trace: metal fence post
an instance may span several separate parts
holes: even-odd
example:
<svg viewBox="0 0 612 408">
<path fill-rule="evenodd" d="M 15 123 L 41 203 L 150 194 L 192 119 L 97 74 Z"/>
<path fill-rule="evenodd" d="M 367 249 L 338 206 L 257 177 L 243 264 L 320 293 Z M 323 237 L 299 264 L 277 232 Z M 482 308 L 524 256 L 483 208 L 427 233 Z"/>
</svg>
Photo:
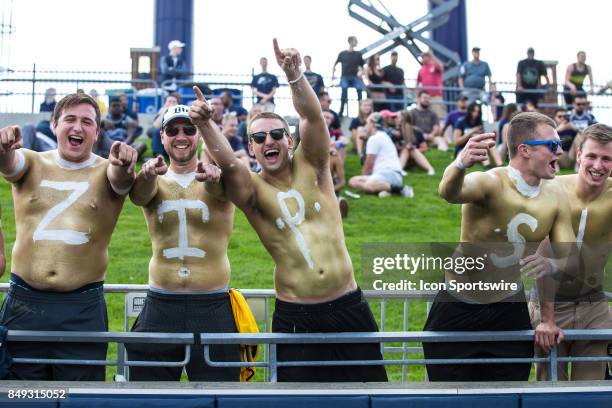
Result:
<svg viewBox="0 0 612 408">
<path fill-rule="evenodd" d="M 557 382 L 558 380 L 557 365 L 557 360 L 558 354 L 557 345 L 555 344 L 554 343 L 550 353 L 550 365 L 551 381 L 553 382 Z"/>
<path fill-rule="evenodd" d="M 36 73 L 36 65 L 34 62 L 32 72 L 32 92 L 31 109 L 31 113 L 35 113 L 34 108 L 35 110 L 35 93 Z"/>
<path fill-rule="evenodd" d="M 269 347 L 269 356 L 270 378 L 270 382 L 275 384 L 278 380 L 277 379 L 277 344 L 270 344 Z"/>
</svg>

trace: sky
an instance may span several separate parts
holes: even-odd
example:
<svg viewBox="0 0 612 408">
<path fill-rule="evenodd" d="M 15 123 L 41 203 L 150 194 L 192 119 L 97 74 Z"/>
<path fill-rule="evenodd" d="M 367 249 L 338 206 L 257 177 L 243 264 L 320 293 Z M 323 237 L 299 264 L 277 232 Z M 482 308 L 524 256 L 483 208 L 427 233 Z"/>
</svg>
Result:
<svg viewBox="0 0 612 408">
<path fill-rule="evenodd" d="M 313 70 L 329 77 L 337 53 L 346 47 L 346 37 L 353 34 L 359 38 L 359 47 L 364 47 L 379 39 L 380 34 L 350 17 L 347 10 L 348 0 L 311 0 L 307 2 L 295 0 L 194 0 L 194 72 L 250 75 L 252 70 L 259 71 L 258 60 L 263 55 L 271 59 L 270 72 L 280 75 L 280 70 L 272 60 L 272 37 L 278 37 L 281 47 L 290 46 L 313 57 Z M 6 20 L 11 9 L 14 34 L 2 36 L 0 65 L 8 65 L 14 69 L 30 69 L 35 62 L 38 69 L 130 71 L 129 49 L 133 47 L 152 47 L 153 43 L 154 0 L 112 0 L 96 1 L 62 0 L 0 0 L 1 18 Z M 537 59 L 558 61 L 557 78 L 562 82 L 566 66 L 575 61 L 577 50 L 587 51 L 587 63 L 592 65 L 596 84 L 602 84 L 612 79 L 612 61 L 602 28 L 608 25 L 612 2 L 581 0 L 578 9 L 575 1 L 560 0 L 467 0 L 468 32 L 468 47 L 481 46 L 481 59 L 490 63 L 494 81 L 514 81 L 517 61 L 525 57 L 527 47 L 534 46 Z M 406 24 L 427 13 L 427 0 L 382 0 L 383 4 L 399 22 Z M 407 50 L 399 49 L 399 65 L 405 70 L 407 78 L 414 78 L 419 67 Z M 574 11 L 582 16 L 580 22 L 571 25 Z M 380 0 L 370 0 L 375 7 L 383 10 Z M 389 55 L 384 55 L 381 62 L 385 66 L 389 61 Z"/>
</svg>

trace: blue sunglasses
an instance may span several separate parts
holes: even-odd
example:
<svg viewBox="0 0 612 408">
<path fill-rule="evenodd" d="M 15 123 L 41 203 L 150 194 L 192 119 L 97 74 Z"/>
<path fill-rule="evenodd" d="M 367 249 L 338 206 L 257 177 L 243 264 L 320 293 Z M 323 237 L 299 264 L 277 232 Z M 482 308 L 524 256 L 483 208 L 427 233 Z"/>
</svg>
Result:
<svg viewBox="0 0 612 408">
<path fill-rule="evenodd" d="M 561 140 L 531 140 L 533 141 L 528 141 L 524 143 L 524 144 L 532 146 L 545 145 L 547 145 L 549 149 L 552 153 L 555 153 L 561 144 Z"/>
</svg>

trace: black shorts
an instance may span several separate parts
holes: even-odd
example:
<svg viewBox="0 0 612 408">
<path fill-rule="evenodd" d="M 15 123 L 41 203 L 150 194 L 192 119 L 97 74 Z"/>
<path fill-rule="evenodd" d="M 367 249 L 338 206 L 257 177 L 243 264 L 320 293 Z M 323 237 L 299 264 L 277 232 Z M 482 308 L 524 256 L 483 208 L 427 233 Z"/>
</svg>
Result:
<svg viewBox="0 0 612 408">
<path fill-rule="evenodd" d="M 434 301 L 424 328 L 427 331 L 497 331 L 528 330 L 532 329 L 525 297 L 522 291 L 501 302 L 489 304 L 470 304 L 459 301 L 445 291 L 440 291 Z M 423 343 L 424 354 L 427 359 L 462 358 L 499 358 L 503 357 L 522 358 L 531 358 L 535 354 L 533 341 L 510 342 L 488 342 Z M 429 381 L 528 381 L 532 363 L 505 364 L 455 364 L 445 365 L 433 364 L 427 365 Z"/>
<path fill-rule="evenodd" d="M 240 367 L 210 367 L 205 363 L 200 338 L 201 333 L 237 333 L 228 292 L 209 294 L 168 294 L 149 291 L 143 308 L 132 328 L 133 332 L 151 332 L 194 333 L 196 342 L 191 351 L 191 359 L 185 368 L 190 381 L 240 381 Z M 148 361 L 183 361 L 185 345 L 161 344 L 126 344 L 129 360 Z M 179 381 L 183 367 L 139 367 L 131 366 L 129 372 L 131 381 Z M 240 362 L 239 345 L 213 345 L 209 350 L 212 361 Z"/>
<path fill-rule="evenodd" d="M 0 324 L 12 330 L 69 331 L 98 331 L 103 332 L 108 330 L 107 312 L 103 292 L 103 282 L 91 283 L 71 292 L 52 292 L 36 290 L 16 275 L 11 274 L 9 290 L 0 312 Z M 8 349 L 13 358 L 73 359 L 105 360 L 108 347 L 107 343 L 48 342 L 8 342 Z M 13 378 L 27 380 L 70 381 L 105 381 L 105 366 L 96 366 L 33 364 L 14 364 L 12 370 Z"/>
<path fill-rule="evenodd" d="M 358 289 L 335 300 L 317 304 L 302 304 L 285 302 L 277 299 L 273 317 L 272 330 L 276 333 L 323 333 L 346 332 L 378 332 L 378 327 L 369 306 L 360 289 Z M 315 344 L 277 345 L 278 361 L 362 360 L 382 360 L 381 345 L 378 343 L 356 344 Z M 278 368 L 278 382 L 384 382 L 388 380 L 384 366 L 348 366 L 282 367 Z"/>
</svg>

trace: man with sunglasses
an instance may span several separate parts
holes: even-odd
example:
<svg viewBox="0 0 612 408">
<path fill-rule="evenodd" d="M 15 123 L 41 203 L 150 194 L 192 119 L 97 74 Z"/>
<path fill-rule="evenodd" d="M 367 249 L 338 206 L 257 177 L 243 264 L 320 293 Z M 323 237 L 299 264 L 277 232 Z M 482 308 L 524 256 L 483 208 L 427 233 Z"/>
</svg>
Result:
<svg viewBox="0 0 612 408">
<path fill-rule="evenodd" d="M 554 121 L 542 114 L 526 112 L 516 115 L 510 122 L 508 132 L 509 165 L 484 172 L 477 171 L 466 174 L 467 169 L 487 158 L 487 149 L 495 145 L 495 133 L 486 133 L 472 137 L 453 163 L 447 167 L 439 187 L 440 195 L 451 204 L 463 204 L 460 241 L 472 248 L 480 243 L 512 243 L 516 251 L 509 255 L 495 252 L 487 256 L 491 261 L 487 274 L 516 284 L 506 290 L 461 292 L 449 290 L 438 292 L 424 330 L 447 331 L 472 331 L 529 330 L 531 325 L 520 273 L 539 277 L 552 269 L 552 261 L 537 255 L 525 256 L 525 243 L 539 243 L 547 237 L 554 243 L 575 241 L 567 200 L 559 185 L 551 181 L 555 176 L 555 165 L 562 152 Z M 427 365 L 430 381 L 528 381 L 531 363 L 515 364 Z M 532 342 L 472 342 L 468 343 L 423 343 L 425 358 L 532 357 L 534 351 Z M 560 332 L 551 315 L 551 305 L 546 303 L 543 322 L 536 328 L 536 342 L 549 350 Z M 447 270 L 447 279 L 459 276 Z"/>
<path fill-rule="evenodd" d="M 163 145 L 170 158 L 170 165 L 166 166 L 162 156 L 146 161 L 137 177 L 130 196 L 134 203 L 142 207 L 151 237 L 153 254 L 149 266 L 149 289 L 144 308 L 138 317 L 132 330 L 136 332 L 236 332 L 228 291 L 230 272 L 227 248 L 233 224 L 234 206 L 224 197 L 220 183 L 220 171 L 215 165 L 198 162 L 197 153 L 200 137 L 188 114 L 189 106 L 177 105 L 170 108 L 164 116 L 160 134 Z M 202 346 L 195 346 L 190 361 L 185 368 L 190 381 L 239 381 L 240 368 L 211 368 L 204 362 Z M 130 360 L 161 361 L 181 361 L 184 357 L 184 347 L 177 345 L 134 344 L 127 347 Z M 143 381 L 179 381 L 183 367 L 130 367 L 130 380 Z M 221 361 L 239 361 L 239 349 L 237 345 L 218 345 L 211 348 L 211 359 Z"/>
<path fill-rule="evenodd" d="M 574 98 L 572 111 L 570 112 L 570 116 L 569 120 L 579 131 L 583 131 L 589 126 L 598 122 L 597 121 L 593 114 L 588 111 L 588 101 L 585 96 L 579 95 Z"/>
<path fill-rule="evenodd" d="M 275 286 L 277 298 L 272 327 L 274 332 L 290 333 L 359 331 L 370 332 L 379 330 L 369 307 L 355 281 L 352 263 L 345 244 L 341 218 L 329 165 L 329 134 L 316 95 L 300 70 L 301 58 L 296 49 L 280 49 L 274 39 L 274 50 L 278 64 L 285 73 L 289 82 L 294 106 L 300 117 L 301 142 L 292 156 L 293 139 L 289 136 L 289 127 L 284 118 L 272 113 L 261 113 L 251 120 L 249 126 L 249 149 L 255 156 L 261 168 L 261 173 L 251 173 L 233 154 L 227 141 L 210 121 L 211 111 L 202 94 L 196 91 L 198 98 L 191 107 L 190 116 L 202 134 L 212 157 L 223 171 L 223 180 L 228 197 L 243 211 L 275 262 Z M 278 361 L 331 360 L 378 360 L 382 358 L 379 344 L 278 345 Z M 278 370 L 278 381 L 358 381 L 387 381 L 387 376 L 383 366 L 336 366 L 332 367 L 283 367 Z"/>
<path fill-rule="evenodd" d="M 604 286 L 604 270 L 609 263 L 609 257 L 612 246 L 612 179 L 612 128 L 602 124 L 595 124 L 587 128 L 577 154 L 578 173 L 558 177 L 559 182 L 566 194 L 571 208 L 571 220 L 580 250 L 580 274 L 561 280 L 555 294 L 554 313 L 556 323 L 560 328 L 583 329 L 601 329 L 612 328 L 612 319 L 604 291 L 611 288 Z M 558 345 L 558 356 L 602 357 L 606 355 L 608 342 L 604 341 L 565 341 Z M 571 380 L 604 380 L 606 362 L 572 362 Z M 538 380 L 550 381 L 549 364 L 536 364 L 536 375 Z M 559 363 L 557 370 L 559 380 L 569 380 L 568 363 Z M 538 322 L 537 304 L 532 304 L 534 321 Z M 536 351 L 537 356 L 547 356 L 546 352 L 537 346 Z"/>
</svg>

